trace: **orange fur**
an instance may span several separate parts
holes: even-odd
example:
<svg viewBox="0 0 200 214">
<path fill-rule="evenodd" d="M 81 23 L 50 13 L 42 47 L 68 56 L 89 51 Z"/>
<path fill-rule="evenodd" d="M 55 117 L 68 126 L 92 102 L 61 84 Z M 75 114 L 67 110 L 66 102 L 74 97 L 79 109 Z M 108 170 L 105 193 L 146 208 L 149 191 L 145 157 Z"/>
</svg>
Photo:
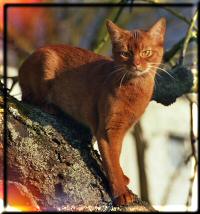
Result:
<svg viewBox="0 0 200 214">
<path fill-rule="evenodd" d="M 35 51 L 22 65 L 19 71 L 19 80 L 22 91 L 22 100 L 39 106 L 48 112 L 48 107 L 53 104 L 80 122 L 88 126 L 97 139 L 103 162 L 103 165 L 107 174 L 112 194 L 116 205 L 127 204 L 134 201 L 134 196 L 127 187 L 129 181 L 128 177 L 123 174 L 119 161 L 123 138 L 129 128 L 138 121 L 150 101 L 153 92 L 154 84 L 155 68 L 147 68 L 152 63 L 156 63 L 157 67 L 161 62 L 163 54 L 163 46 L 165 30 L 165 20 L 162 18 L 147 31 L 137 30 L 131 31 L 123 30 L 110 21 L 107 21 L 107 27 L 111 38 L 113 49 L 113 59 L 96 54 L 90 51 L 65 45 L 46 46 Z"/>
</svg>

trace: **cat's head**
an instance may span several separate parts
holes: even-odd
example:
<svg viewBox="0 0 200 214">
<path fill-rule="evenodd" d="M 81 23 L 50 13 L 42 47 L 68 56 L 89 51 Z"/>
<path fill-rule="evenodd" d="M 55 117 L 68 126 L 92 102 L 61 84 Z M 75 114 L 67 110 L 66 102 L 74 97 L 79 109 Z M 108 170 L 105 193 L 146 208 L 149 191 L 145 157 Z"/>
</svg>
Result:
<svg viewBox="0 0 200 214">
<path fill-rule="evenodd" d="M 140 29 L 136 29 L 131 31 L 125 30 L 119 27 L 109 20 L 107 20 L 107 27 L 112 43 L 112 47 L 113 55 L 115 63 L 118 67 L 129 71 L 136 76 L 152 71 L 156 71 L 155 67 L 159 66 L 162 60 L 164 49 L 163 51 L 165 33 L 166 29 L 166 22 L 165 18 L 162 18 L 156 22 L 151 28 L 145 31 Z"/>
</svg>

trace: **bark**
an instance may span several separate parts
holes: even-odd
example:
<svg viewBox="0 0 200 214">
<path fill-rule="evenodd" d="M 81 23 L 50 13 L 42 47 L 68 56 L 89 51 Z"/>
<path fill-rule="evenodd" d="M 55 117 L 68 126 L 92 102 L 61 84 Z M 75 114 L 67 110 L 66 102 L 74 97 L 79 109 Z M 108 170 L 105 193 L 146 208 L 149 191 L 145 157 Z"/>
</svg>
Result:
<svg viewBox="0 0 200 214">
<path fill-rule="evenodd" d="M 140 122 L 138 122 L 134 127 L 132 134 L 135 139 L 136 144 L 136 148 L 138 163 L 138 168 L 140 184 L 140 194 L 142 199 L 148 202 L 150 201 L 149 199 L 148 186 L 148 182 L 146 173 L 145 160 L 145 155 L 147 144 L 147 142 L 145 138 L 144 139 L 143 130 Z"/>
</svg>

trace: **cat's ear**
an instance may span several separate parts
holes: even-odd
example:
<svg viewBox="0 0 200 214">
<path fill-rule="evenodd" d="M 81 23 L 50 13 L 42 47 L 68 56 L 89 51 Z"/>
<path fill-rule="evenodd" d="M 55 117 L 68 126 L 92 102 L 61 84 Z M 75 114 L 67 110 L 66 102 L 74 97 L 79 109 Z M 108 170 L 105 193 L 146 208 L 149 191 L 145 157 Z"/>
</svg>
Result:
<svg viewBox="0 0 200 214">
<path fill-rule="evenodd" d="M 112 42 L 115 43 L 119 41 L 120 41 L 120 40 L 123 30 L 120 28 L 115 24 L 111 21 L 110 20 L 106 20 L 106 24 L 108 32 L 109 32 L 110 36 Z"/>
<path fill-rule="evenodd" d="M 152 27 L 151 27 L 149 31 L 152 38 L 153 38 L 159 42 L 162 43 L 164 42 L 164 38 L 166 30 L 166 19 L 164 18 L 159 19 Z"/>
</svg>

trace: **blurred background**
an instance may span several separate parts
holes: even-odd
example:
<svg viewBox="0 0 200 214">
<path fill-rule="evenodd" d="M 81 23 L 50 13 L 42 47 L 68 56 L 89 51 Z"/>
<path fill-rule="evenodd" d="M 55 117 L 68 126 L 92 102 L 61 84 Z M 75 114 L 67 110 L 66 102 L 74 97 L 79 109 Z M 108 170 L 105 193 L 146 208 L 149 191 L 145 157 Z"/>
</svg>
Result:
<svg viewBox="0 0 200 214">
<path fill-rule="evenodd" d="M 175 103 L 167 107 L 152 101 L 149 105 L 145 113 L 136 127 L 128 132 L 124 140 L 123 151 L 121 157 L 121 163 L 122 167 L 131 180 L 129 187 L 144 200 L 148 201 L 156 208 L 161 211 L 176 211 L 197 210 L 197 173 L 194 148 L 197 150 L 196 142 L 191 143 L 191 131 L 194 136 L 193 141 L 197 141 L 198 136 L 197 129 L 197 119 L 198 115 L 197 104 L 197 26 L 194 26 L 191 38 L 184 60 L 184 65 L 191 69 L 195 76 L 195 85 L 191 92 L 177 99 Z M 175 53 L 166 61 L 163 69 L 170 70 L 171 67 L 177 64 L 179 60 L 182 41 L 186 35 L 196 10 L 196 6 L 190 7 L 185 6 L 167 7 L 154 7 L 148 4 L 148 7 L 139 6 L 129 7 L 96 7 L 78 6 L 34 7 L 9 7 L 7 24 L 8 30 L 7 44 L 8 74 L 8 82 L 7 86 L 11 95 L 21 101 L 21 92 L 18 83 L 18 69 L 22 62 L 37 48 L 49 44 L 68 44 L 92 50 L 102 55 L 111 56 L 111 46 L 105 24 L 106 19 L 110 19 L 117 23 L 120 27 L 130 30 L 136 28 L 148 29 L 152 25 L 161 17 L 166 17 L 167 21 L 167 29 L 165 46 L 165 50 L 169 51 L 176 47 Z M 2 17 L 2 5 L 6 2 L 40 2 L 61 3 L 114 2 L 121 2 L 119 1 L 65 1 L 57 0 L 45 1 L 39 0 L 1 1 L 0 17 L 1 21 L 0 26 L 0 67 L 0 76 L 1 80 L 3 76 L 2 34 L 3 28 Z M 147 4 L 156 2 L 179 3 L 189 2 L 194 3 L 198 1 L 169 1 L 151 1 L 146 0 L 142 1 L 134 1 L 136 4 L 142 2 Z"/>
</svg>

